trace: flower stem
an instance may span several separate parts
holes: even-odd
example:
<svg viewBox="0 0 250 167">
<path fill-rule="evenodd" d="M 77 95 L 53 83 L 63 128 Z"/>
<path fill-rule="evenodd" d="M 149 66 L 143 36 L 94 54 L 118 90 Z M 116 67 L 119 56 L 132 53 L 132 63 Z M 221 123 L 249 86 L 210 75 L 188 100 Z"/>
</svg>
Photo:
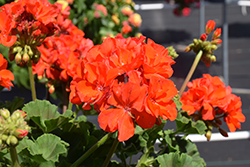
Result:
<svg viewBox="0 0 250 167">
<path fill-rule="evenodd" d="M 202 56 L 203 52 L 201 49 L 198 54 L 197 54 L 195 59 L 189 72 L 186 78 L 185 79 L 185 80 L 179 92 L 179 96 L 181 97 L 187 85 L 187 84 L 190 80 L 200 60 Z"/>
<path fill-rule="evenodd" d="M 73 105 L 70 101 L 68 105 L 68 110 L 72 110 Z"/>
<path fill-rule="evenodd" d="M 113 154 L 115 151 L 119 143 L 119 142 L 116 138 L 106 158 L 102 167 L 107 167 Z"/>
<path fill-rule="evenodd" d="M 97 149 L 110 138 L 113 134 L 111 133 L 106 134 L 103 138 L 102 138 L 94 145 L 84 154 L 76 161 L 70 166 L 72 167 L 77 167 L 88 157 Z"/>
<path fill-rule="evenodd" d="M 28 65 L 28 69 L 29 75 L 31 89 L 33 102 L 34 101 L 36 100 L 36 94 L 35 85 L 33 73 L 31 61 L 29 61 Z"/>
<path fill-rule="evenodd" d="M 10 149 L 11 160 L 12 162 L 12 167 L 20 167 L 20 163 L 19 165 L 16 149 L 16 147 L 10 146 L 9 150 Z"/>
</svg>

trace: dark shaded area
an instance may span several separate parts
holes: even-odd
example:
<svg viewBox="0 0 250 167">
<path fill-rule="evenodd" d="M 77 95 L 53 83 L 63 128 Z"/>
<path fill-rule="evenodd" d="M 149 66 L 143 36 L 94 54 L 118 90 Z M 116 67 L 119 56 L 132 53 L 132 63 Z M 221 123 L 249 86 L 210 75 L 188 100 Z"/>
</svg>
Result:
<svg viewBox="0 0 250 167">
<path fill-rule="evenodd" d="M 229 37 L 232 38 L 249 38 L 250 36 L 250 23 L 235 23 L 233 24 L 229 24 Z"/>
<path fill-rule="evenodd" d="M 25 103 L 32 101 L 32 95 L 30 90 L 22 87 L 23 88 L 19 88 L 17 85 L 13 85 L 15 86 L 11 88 L 11 91 L 3 91 L 1 92 L 0 101 L 4 102 L 7 101 L 13 101 L 14 97 L 19 97 L 24 99 Z M 37 99 L 43 100 L 46 99 L 46 93 L 47 91 L 44 85 L 42 84 L 37 84 L 36 87 L 36 93 Z M 57 104 L 61 101 L 59 100 L 54 100 L 51 96 L 50 98 L 50 102 L 53 104 Z"/>
<path fill-rule="evenodd" d="M 187 31 L 179 30 L 172 30 L 168 29 L 164 30 L 160 30 L 156 31 L 147 29 L 142 31 L 142 34 L 147 37 L 153 39 L 156 43 L 160 43 L 169 44 L 178 43 L 187 40 L 191 40 L 191 33 L 190 35 Z"/>
</svg>

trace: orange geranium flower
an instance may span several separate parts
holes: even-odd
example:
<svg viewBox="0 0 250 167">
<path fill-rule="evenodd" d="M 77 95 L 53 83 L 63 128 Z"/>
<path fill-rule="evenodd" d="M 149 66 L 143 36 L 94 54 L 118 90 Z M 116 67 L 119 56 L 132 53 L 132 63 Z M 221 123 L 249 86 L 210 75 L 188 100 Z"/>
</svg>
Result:
<svg viewBox="0 0 250 167">
<path fill-rule="evenodd" d="M 150 78 L 148 95 L 146 99 L 146 111 L 151 114 L 152 114 L 157 118 L 161 117 L 161 118 L 165 120 L 169 119 L 169 120 L 173 121 L 176 119 L 177 115 L 176 105 L 175 104 L 172 100 L 177 93 L 178 93 L 176 88 L 174 84 L 170 79 L 166 79 L 159 76 L 158 77 L 154 76 Z"/>
<path fill-rule="evenodd" d="M 227 124 L 231 132 L 235 132 L 236 129 L 241 129 L 241 123 L 244 122 L 245 122 L 245 117 L 242 113 L 242 108 L 241 110 L 242 103 L 240 98 L 233 94 L 231 94 L 230 97 L 230 102 L 225 110 L 226 111 L 225 114 L 224 120 Z"/>
<path fill-rule="evenodd" d="M 14 79 L 14 76 L 12 72 L 6 69 L 7 67 L 7 63 L 8 65 L 6 58 L 5 60 L 3 56 L 0 52 L 0 85 L 9 89 L 10 91 L 10 86 L 13 87 L 13 85 L 11 81 L 15 80 Z"/>
<path fill-rule="evenodd" d="M 241 108 L 241 103 L 240 98 L 233 94 L 231 94 L 231 89 L 229 86 L 225 88 L 225 84 L 217 77 L 213 77 L 208 74 L 203 74 L 203 78 L 193 80 L 193 81 L 188 83 L 189 90 L 183 93 L 183 95 L 180 99 L 183 105 L 182 108 L 185 111 L 187 111 L 188 115 L 196 115 L 196 120 L 201 119 L 207 121 L 214 121 L 217 123 L 219 118 L 223 117 L 225 122 L 227 122 L 228 128 L 229 126 L 230 131 L 234 132 L 238 127 L 240 130 L 240 123 L 245 121 L 245 117 L 242 113 Z"/>
<path fill-rule="evenodd" d="M 168 55 L 168 49 L 164 49 L 166 48 L 156 43 L 150 39 L 148 39 L 147 42 L 147 44 L 143 46 L 144 53 L 145 53 L 143 65 L 144 74 L 145 78 L 149 79 L 152 75 L 153 76 L 159 75 L 164 77 L 167 78 L 171 77 L 173 73 L 173 70 L 171 66 L 172 65 L 176 62 L 173 59 L 172 61 L 172 57 Z"/>
<path fill-rule="evenodd" d="M 189 115 L 193 114 L 194 112 L 199 111 L 202 109 L 202 118 L 205 120 L 213 120 L 215 116 L 216 113 L 214 107 L 218 107 L 223 104 L 219 103 L 222 99 L 223 101 L 226 96 L 226 91 L 225 84 L 218 78 L 220 77 L 212 77 L 208 74 L 203 74 L 203 78 L 199 79 L 196 79 L 189 83 L 188 86 L 190 89 L 186 92 L 185 92 L 181 98 L 181 100 L 183 104 L 182 108 L 183 110 L 188 112 Z"/>
<path fill-rule="evenodd" d="M 85 79 L 87 80 L 83 80 L 77 83 L 76 88 L 78 91 L 78 95 L 80 98 L 82 102 L 92 103 L 94 102 L 98 102 L 109 90 L 109 88 L 112 84 L 115 78 L 118 76 L 121 71 L 117 69 L 110 69 L 110 67 L 103 62 L 95 62 L 93 63 L 86 63 L 85 66 Z"/>
<path fill-rule="evenodd" d="M 120 33 L 115 38 L 107 37 L 101 45 L 97 45 L 91 48 L 83 59 L 86 63 L 81 65 L 81 69 L 71 83 L 70 101 L 77 104 L 82 103 L 87 104 L 92 103 L 100 114 L 98 120 L 101 128 L 109 133 L 118 130 L 118 137 L 119 141 L 123 141 L 127 140 L 133 136 L 135 128 L 134 121 L 142 128 L 151 128 L 156 122 L 159 123 L 160 118 L 174 120 L 177 115 L 176 105 L 171 99 L 177 94 L 177 90 L 171 80 L 165 79 L 172 75 L 173 71 L 171 66 L 174 62 L 168 54 L 168 50 L 150 40 L 144 44 L 145 37 L 123 38 Z"/>
<path fill-rule="evenodd" d="M 118 130 L 118 141 L 126 141 L 134 135 L 135 128 L 134 121 L 136 121 L 138 125 L 144 128 L 150 128 L 154 126 L 156 118 L 151 114 L 146 112 L 143 105 L 147 92 L 147 86 L 145 85 L 141 86 L 134 83 L 129 82 L 124 84 L 123 83 L 119 84 L 116 83 L 113 87 L 112 95 L 107 102 L 111 107 L 102 110 L 98 117 L 98 121 L 101 128 L 108 132 L 113 132 Z"/>
</svg>

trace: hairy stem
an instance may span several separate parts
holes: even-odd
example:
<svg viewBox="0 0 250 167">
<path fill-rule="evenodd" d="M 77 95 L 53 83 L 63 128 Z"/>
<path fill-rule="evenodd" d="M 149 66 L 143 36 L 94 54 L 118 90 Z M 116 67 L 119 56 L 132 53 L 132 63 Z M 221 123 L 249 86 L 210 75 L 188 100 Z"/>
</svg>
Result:
<svg viewBox="0 0 250 167">
<path fill-rule="evenodd" d="M 10 149 L 9 147 L 11 157 L 12 165 L 10 166 L 15 167 L 20 167 L 20 163 L 19 165 L 16 149 L 16 147 L 10 146 Z"/>
</svg>

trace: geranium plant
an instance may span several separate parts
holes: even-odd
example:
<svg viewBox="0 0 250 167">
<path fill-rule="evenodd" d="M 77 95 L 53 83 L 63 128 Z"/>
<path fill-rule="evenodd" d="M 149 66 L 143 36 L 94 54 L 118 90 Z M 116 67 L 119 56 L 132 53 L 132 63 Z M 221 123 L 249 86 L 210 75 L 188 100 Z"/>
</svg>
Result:
<svg viewBox="0 0 250 167">
<path fill-rule="evenodd" d="M 240 97 L 232 94 L 230 86 L 226 86 L 219 78 L 204 74 L 203 78 L 189 81 L 199 61 L 203 61 L 208 66 L 217 59 L 213 52 L 222 41 L 219 39 L 221 32 L 220 28 L 214 31 L 215 22 L 211 20 L 207 22 L 206 33 L 202 35 L 186 48 L 186 51 L 194 51 L 197 55 L 191 68 L 179 92 L 171 78 L 174 71 L 171 66 L 175 63 L 176 53 L 172 47 L 166 48 L 143 36 L 137 37 L 124 37 L 124 27 L 120 27 L 121 33 L 113 37 L 107 36 L 96 44 L 90 39 L 85 37 L 88 33 L 79 29 L 69 18 L 70 13 L 66 1 L 52 4 L 45 0 L 20 0 L 5 5 L 0 8 L 0 42 L 10 49 L 8 57 L 18 65 L 28 67 L 31 92 L 33 101 L 25 104 L 22 99 L 16 98 L 11 102 L 1 103 L 0 118 L 0 162 L 2 166 L 65 166 L 118 167 L 135 166 L 139 167 L 150 166 L 206 166 L 194 143 L 186 138 L 190 134 L 196 134 L 205 135 L 210 140 L 212 127 L 218 128 L 223 136 L 227 136 L 227 132 L 220 127 L 223 121 L 227 123 L 229 130 L 233 132 L 241 127 L 241 123 L 245 121 L 245 117 L 242 113 Z M 59 107 L 50 103 L 49 98 L 41 100 L 36 98 L 36 93 L 34 75 L 46 85 L 49 93 L 59 95 L 63 105 Z M 11 71 L 7 70 L 7 61 L 0 54 L 0 85 L 9 89 L 13 86 L 14 77 Z M 116 3 L 115 1 L 94 2 L 93 22 L 99 22 L 100 17 L 106 16 L 107 12 L 105 5 Z M 125 6 L 120 12 L 125 15 L 130 15 L 136 20 L 140 17 L 132 12 Z M 88 121 L 86 115 L 94 115 L 98 116 L 98 128 L 92 123 Z M 167 120 L 176 122 L 176 130 L 171 129 L 163 130 Z M 141 154 L 135 163 L 131 161 L 134 155 Z M 119 161 L 111 160 L 114 153 Z M 127 1 L 116 1 L 118 3 L 131 4 Z M 207 40 L 212 33 L 212 41 Z M 184 93 L 187 85 L 189 89 Z"/>
</svg>

